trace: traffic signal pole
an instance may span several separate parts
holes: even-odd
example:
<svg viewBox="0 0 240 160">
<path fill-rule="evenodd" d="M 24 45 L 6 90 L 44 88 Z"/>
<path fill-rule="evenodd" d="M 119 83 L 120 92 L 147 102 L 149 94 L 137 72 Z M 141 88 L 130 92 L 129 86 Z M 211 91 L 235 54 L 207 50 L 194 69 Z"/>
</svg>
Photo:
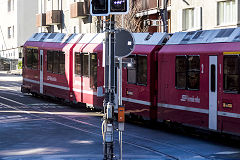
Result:
<svg viewBox="0 0 240 160">
<path fill-rule="evenodd" d="M 114 106 L 118 104 L 115 104 L 115 90 L 116 86 L 115 81 L 115 54 L 119 54 L 118 52 L 115 52 L 115 43 L 116 39 L 115 28 L 115 19 L 114 14 L 127 14 L 129 10 L 129 0 L 90 0 L 90 14 L 93 16 L 105 16 L 104 21 L 104 26 L 105 38 L 103 42 L 103 55 L 104 77 L 104 83 L 105 95 L 103 103 L 104 111 L 103 121 L 102 126 L 103 142 L 103 146 L 104 160 L 112 160 L 114 157 L 113 149 L 114 139 Z M 124 129 L 124 106 L 118 106 L 118 118 L 119 124 L 118 129 L 120 132 L 120 140 L 122 140 L 122 132 Z M 120 42 L 119 44 L 124 44 L 127 50 L 131 49 L 133 43 L 133 39 L 129 40 L 124 37 L 123 41 L 124 43 Z M 120 153 L 120 157 L 122 160 L 122 143 L 119 144 L 121 149 Z M 125 35 L 125 31 L 121 31 L 121 35 Z M 119 57 L 128 56 L 121 54 L 120 53 Z M 119 37 L 122 38 L 122 36 Z M 120 104 L 121 105 L 121 99 Z"/>
<path fill-rule="evenodd" d="M 104 76 L 105 94 L 105 98 L 103 104 L 104 108 L 103 127 L 103 138 L 104 142 L 103 143 L 104 147 L 103 148 L 104 156 L 104 160 L 112 160 L 114 156 L 113 150 L 114 134 L 114 127 L 113 120 L 114 122 L 114 117 L 115 87 L 115 22 L 114 15 L 110 15 L 105 17 L 104 24 L 105 38 L 104 45 L 105 65 Z"/>
</svg>

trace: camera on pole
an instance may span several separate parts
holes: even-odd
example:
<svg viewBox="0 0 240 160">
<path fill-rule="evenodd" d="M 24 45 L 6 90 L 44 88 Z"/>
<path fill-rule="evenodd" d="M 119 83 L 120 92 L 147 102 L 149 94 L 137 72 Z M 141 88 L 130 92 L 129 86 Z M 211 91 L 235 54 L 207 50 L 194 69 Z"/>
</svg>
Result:
<svg viewBox="0 0 240 160">
<path fill-rule="evenodd" d="M 105 16 L 109 15 L 109 6 L 108 8 L 109 3 L 108 0 L 91 0 L 90 3 L 90 11 L 91 15 L 96 16 Z"/>
</svg>

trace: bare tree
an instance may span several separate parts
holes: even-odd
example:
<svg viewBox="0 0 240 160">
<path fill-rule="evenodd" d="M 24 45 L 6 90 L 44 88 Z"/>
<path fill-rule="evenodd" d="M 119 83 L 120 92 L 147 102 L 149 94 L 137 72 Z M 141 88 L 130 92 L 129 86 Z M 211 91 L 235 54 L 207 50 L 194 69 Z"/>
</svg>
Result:
<svg viewBox="0 0 240 160">
<path fill-rule="evenodd" d="M 116 27 L 121 28 L 122 28 L 122 21 L 124 24 L 124 28 L 132 32 L 147 32 L 148 28 L 148 26 L 144 26 L 144 19 L 147 18 L 143 16 L 137 17 L 136 18 L 136 14 L 142 10 L 142 0 L 130 0 L 129 14 L 123 15 L 123 22 L 122 19 L 122 15 L 117 15 L 115 19 L 116 21 Z"/>
</svg>

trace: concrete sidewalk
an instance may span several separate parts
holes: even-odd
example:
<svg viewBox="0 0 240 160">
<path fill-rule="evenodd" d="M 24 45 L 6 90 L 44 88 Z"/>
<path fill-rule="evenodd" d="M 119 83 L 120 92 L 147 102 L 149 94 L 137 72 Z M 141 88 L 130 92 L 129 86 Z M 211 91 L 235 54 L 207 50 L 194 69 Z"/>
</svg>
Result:
<svg viewBox="0 0 240 160">
<path fill-rule="evenodd" d="M 8 71 L 0 71 L 0 73 L 5 74 L 9 74 L 18 75 L 22 75 L 22 70 L 12 70 Z"/>
</svg>

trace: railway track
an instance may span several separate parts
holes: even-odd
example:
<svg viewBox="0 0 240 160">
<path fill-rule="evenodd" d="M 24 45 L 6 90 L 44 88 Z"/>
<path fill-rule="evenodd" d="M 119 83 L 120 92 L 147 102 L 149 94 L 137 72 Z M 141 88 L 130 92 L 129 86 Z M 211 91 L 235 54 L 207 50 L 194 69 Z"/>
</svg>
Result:
<svg viewBox="0 0 240 160">
<path fill-rule="evenodd" d="M 44 110 L 43 108 L 45 107 L 40 107 L 37 105 L 29 105 L 1 96 L 0 95 L 0 99 L 7 101 L 16 105 L 10 105 L 12 106 L 2 103 L 0 103 L 0 105 L 8 108 L 12 110 L 12 111 L 16 111 L 20 113 L 24 113 L 32 116 L 39 120 L 44 120 L 66 127 L 93 135 L 101 137 L 102 136 L 100 132 L 101 128 L 100 125 L 93 124 L 76 118 L 72 118 L 70 114 L 62 114 L 48 111 L 46 106 Z M 177 152 L 181 152 L 184 154 L 189 154 L 197 156 L 203 159 L 209 159 L 213 160 L 214 158 L 215 157 L 206 156 L 188 148 L 183 147 L 164 141 L 164 142 L 159 140 L 147 138 L 147 137 L 135 135 L 133 134 L 129 134 L 125 132 L 123 137 L 128 137 L 128 139 L 123 141 L 123 144 L 132 145 L 130 146 L 134 147 L 150 152 L 155 155 L 164 158 L 162 159 L 177 160 L 180 158 L 174 155 L 173 155 L 167 151 L 166 152 L 166 148 L 170 148 L 176 151 Z M 88 128 L 92 126 L 92 130 L 86 129 L 83 128 L 85 127 L 79 127 L 79 124 L 88 126 Z M 97 113 L 90 113 L 94 116 L 102 116 L 101 114 Z M 155 148 L 148 144 L 154 144 L 154 146 L 160 146 L 159 150 Z M 61 118 L 57 120 L 52 117 L 55 116 L 59 118 Z M 116 137 L 115 139 L 115 143 L 119 143 Z M 96 129 L 99 129 L 99 133 L 96 133 Z M 136 143 L 140 141 L 145 143 Z M 114 136 L 117 137 L 117 135 Z M 138 139 L 138 141 L 135 140 Z M 12 94 L 14 93 L 9 93 Z"/>
</svg>

